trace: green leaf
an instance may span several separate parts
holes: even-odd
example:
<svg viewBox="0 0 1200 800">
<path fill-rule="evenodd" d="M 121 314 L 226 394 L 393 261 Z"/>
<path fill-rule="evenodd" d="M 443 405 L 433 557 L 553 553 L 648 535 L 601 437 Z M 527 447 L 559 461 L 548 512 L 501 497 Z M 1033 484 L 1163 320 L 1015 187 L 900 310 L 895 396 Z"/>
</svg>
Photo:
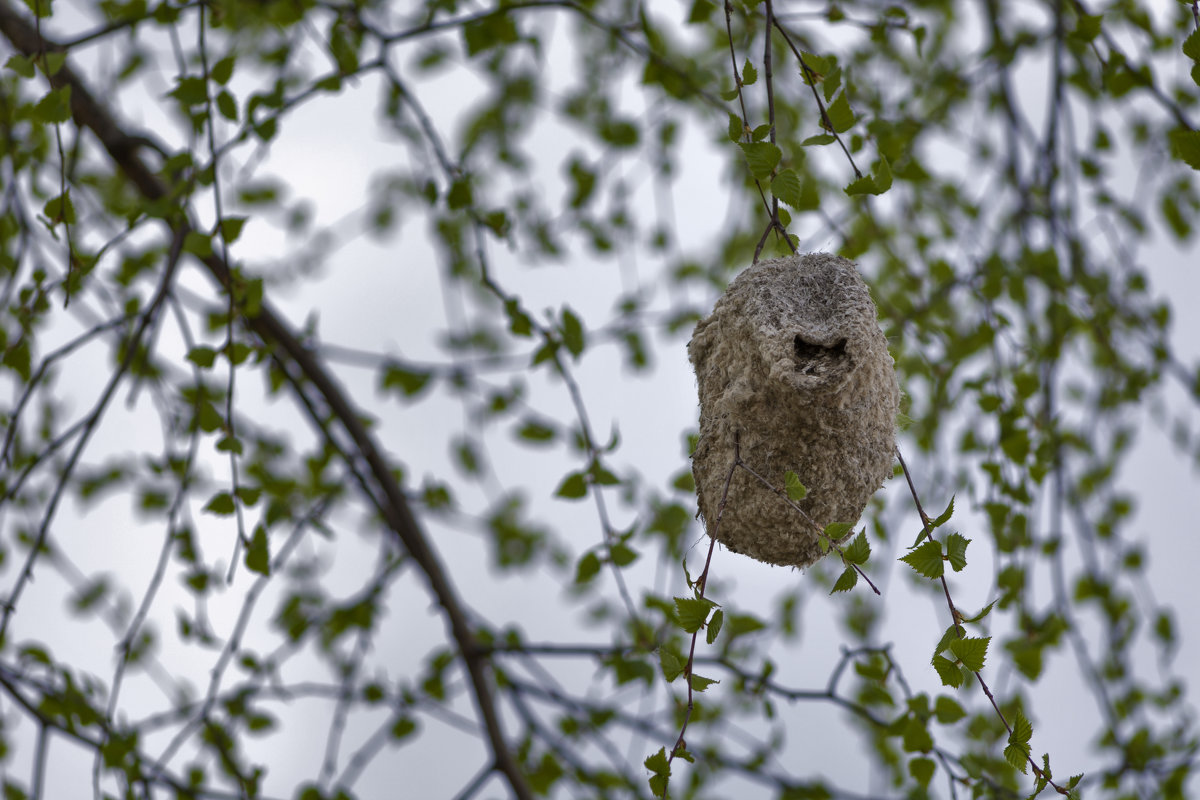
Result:
<svg viewBox="0 0 1200 800">
<path fill-rule="evenodd" d="M 608 121 L 602 124 L 598 131 L 602 140 L 611 145 L 618 148 L 631 148 L 636 146 L 640 139 L 640 129 L 633 121 L 617 119 Z"/>
<path fill-rule="evenodd" d="M 429 383 L 432 376 L 430 372 L 405 367 L 395 363 L 391 363 L 384 366 L 380 379 L 380 387 L 384 390 L 398 389 L 404 397 L 413 397 L 420 393 Z"/>
<path fill-rule="evenodd" d="M 66 122 L 71 118 L 70 104 L 71 88 L 69 84 L 56 89 L 52 89 L 35 105 L 33 113 L 35 120 L 51 124 L 56 124 Z"/>
<path fill-rule="evenodd" d="M 1012 731 L 1008 738 L 1008 743 L 1004 750 L 1004 756 L 1008 763 L 1025 774 L 1028 769 L 1028 762 L 1030 751 L 1030 741 L 1032 734 L 1032 726 L 1019 709 L 1012 723 Z"/>
<path fill-rule="evenodd" d="M 52 226 L 62 222 L 68 225 L 73 225 L 76 221 L 76 213 L 70 195 L 70 189 L 67 189 L 64 193 L 57 195 L 46 202 L 43 208 L 43 213 L 49 220 Z"/>
<path fill-rule="evenodd" d="M 473 201 L 472 191 L 469 179 L 464 177 L 458 179 L 453 182 L 447 194 L 447 205 L 450 210 L 457 210 L 469 207 Z"/>
<path fill-rule="evenodd" d="M 1098 14 L 1094 15 L 1080 14 L 1075 29 L 1069 36 L 1082 42 L 1090 42 L 1096 38 L 1101 32 L 1102 15 Z"/>
<path fill-rule="evenodd" d="M 222 90 L 217 94 L 216 103 L 219 112 L 225 119 L 235 122 L 238 120 L 238 109 L 236 100 L 228 90 Z"/>
<path fill-rule="evenodd" d="M 26 79 L 35 77 L 36 72 L 34 62 L 29 58 L 19 55 L 14 55 L 9 57 L 5 63 L 5 67 L 12 70 L 19 76 Z"/>
<path fill-rule="evenodd" d="M 707 678 L 694 673 L 690 677 L 689 681 L 692 689 L 700 692 L 705 691 L 707 687 L 715 683 L 720 683 L 719 680 Z"/>
<path fill-rule="evenodd" d="M 212 67 L 210 73 L 210 77 L 216 82 L 221 85 L 227 84 L 231 78 L 234 70 L 235 62 L 235 57 L 232 55 L 228 55 L 215 63 Z"/>
<path fill-rule="evenodd" d="M 781 160 L 782 152 L 777 145 L 767 142 L 740 142 L 739 146 L 743 152 L 752 175 L 759 180 L 768 178 Z"/>
<path fill-rule="evenodd" d="M 795 472 L 787 471 L 785 474 L 785 487 L 788 498 L 795 502 L 802 500 L 807 496 L 807 488 L 803 485 Z"/>
<path fill-rule="evenodd" d="M 393 725 L 390 730 L 391 738 L 395 741 L 400 741 L 414 734 L 417 730 L 418 726 L 415 720 L 407 716 L 400 716 Z"/>
<path fill-rule="evenodd" d="M 233 453 L 239 455 L 243 454 L 244 450 L 243 443 L 236 437 L 227 435 L 220 438 L 215 444 L 215 448 L 218 452 Z"/>
<path fill-rule="evenodd" d="M 111 589 L 108 577 L 100 576 L 79 587 L 71 599 L 71 604 L 74 611 L 78 613 L 85 613 L 106 597 Z"/>
<path fill-rule="evenodd" d="M 222 516 L 226 516 L 231 515 L 235 512 L 235 508 L 233 496 L 228 492 L 220 492 L 212 497 L 208 503 L 204 506 L 203 511 Z"/>
<path fill-rule="evenodd" d="M 957 688 L 963 685 L 964 681 L 964 675 L 962 670 L 958 665 L 946 658 L 936 654 L 932 660 L 932 664 L 937 672 L 941 680 L 943 685 Z"/>
<path fill-rule="evenodd" d="M 852 524 L 843 522 L 836 522 L 826 525 L 823 531 L 824 535 L 830 540 L 835 542 L 840 540 L 850 532 L 853 528 Z"/>
<path fill-rule="evenodd" d="M 864 565 L 868 561 L 870 554 L 870 546 L 867 540 L 864 528 L 849 544 L 844 547 L 842 555 L 845 560 L 852 564 Z"/>
<path fill-rule="evenodd" d="M 743 86 L 751 86 L 757 81 L 757 72 L 752 62 L 747 58 L 744 64 L 741 81 Z"/>
<path fill-rule="evenodd" d="M 935 540 L 929 540 L 899 559 L 911 567 L 919 574 L 927 578 L 940 578 L 944 573 L 944 568 L 941 543 Z"/>
<path fill-rule="evenodd" d="M 529 317 L 521 308 L 518 300 L 514 299 L 509 299 L 504 302 L 505 312 L 510 322 L 510 330 L 514 335 L 521 336 L 531 336 L 533 329 L 532 321 Z"/>
<path fill-rule="evenodd" d="M 723 625 L 724 619 L 724 611 L 718 608 L 713 614 L 706 628 L 706 643 L 712 645 L 717 638 Z"/>
<path fill-rule="evenodd" d="M 579 499 L 585 497 L 587 493 L 587 484 L 584 472 L 575 472 L 566 476 L 560 484 L 555 493 L 556 496 L 568 499 Z"/>
<path fill-rule="evenodd" d="M 237 216 L 223 218 L 219 227 L 221 235 L 227 243 L 233 243 L 239 238 L 247 220 L 247 217 Z"/>
<path fill-rule="evenodd" d="M 527 419 L 523 423 L 517 432 L 517 436 L 526 441 L 538 444 L 543 444 L 551 442 L 556 438 L 557 434 L 556 430 L 535 420 Z"/>
<path fill-rule="evenodd" d="M 850 106 L 844 90 L 837 97 L 827 108 L 828 121 L 835 133 L 842 133 L 850 129 L 855 124 L 855 116 Z"/>
<path fill-rule="evenodd" d="M 585 347 L 585 335 L 583 326 L 579 319 L 569 308 L 564 306 L 562 313 L 561 331 L 563 342 L 574 358 L 578 359 Z"/>
<path fill-rule="evenodd" d="M 947 558 L 955 572 L 961 571 L 966 565 L 966 550 L 971 540 L 964 537 L 957 533 L 952 533 L 947 537 L 946 544 L 946 552 Z"/>
<path fill-rule="evenodd" d="M 715 603 L 705 598 L 674 597 L 676 618 L 680 626 L 688 633 L 696 633 L 705 623 L 711 610 L 715 607 Z"/>
<path fill-rule="evenodd" d="M 207 102 L 207 82 L 203 77 L 193 76 L 183 76 L 178 79 L 175 88 L 169 92 L 168 96 L 174 97 L 183 104 L 189 106 L 202 105 Z"/>
<path fill-rule="evenodd" d="M 265 526 L 259 524 L 255 528 L 245 554 L 245 566 L 252 572 L 265 576 L 270 576 L 268 536 Z"/>
<path fill-rule="evenodd" d="M 976 615 L 972 617 L 963 619 L 963 623 L 975 623 L 980 621 L 985 618 L 996 604 L 996 601 L 993 601 L 986 606 Z"/>
<path fill-rule="evenodd" d="M 1184 55 L 1193 61 L 1200 62 L 1200 28 L 1192 32 L 1184 41 L 1182 45 L 1182 51 Z"/>
<path fill-rule="evenodd" d="M 683 673 L 686 667 L 686 662 L 681 658 L 665 647 L 659 647 L 659 656 L 660 666 L 664 676 L 668 682 L 673 682 L 679 675 Z"/>
<path fill-rule="evenodd" d="M 601 568 L 601 561 L 597 554 L 589 551 L 578 561 L 575 579 L 575 584 L 583 584 L 589 582 L 598 574 Z"/>
<path fill-rule="evenodd" d="M 619 543 L 612 546 L 610 556 L 612 563 L 619 567 L 625 567 L 634 562 L 639 556 L 638 552 L 623 543 Z"/>
<path fill-rule="evenodd" d="M 472 57 L 491 48 L 517 42 L 519 37 L 514 18 L 503 10 L 461 25 L 468 56 Z"/>
<path fill-rule="evenodd" d="M 193 230 L 187 232 L 184 239 L 183 250 L 200 258 L 207 258 L 213 256 L 211 237 L 198 231 Z"/>
<path fill-rule="evenodd" d="M 1178 130 L 1168 132 L 1172 155 L 1196 170 L 1200 170 L 1200 131 Z"/>
<path fill-rule="evenodd" d="M 644 761 L 644 766 L 651 771 L 652 775 L 649 780 L 649 786 L 654 797 L 665 798 L 670 774 L 670 767 L 666 752 L 664 747 Z"/>
<path fill-rule="evenodd" d="M 931 528 L 935 529 L 949 521 L 952 517 L 954 509 L 954 503 L 955 497 L 952 495 L 947 507 L 931 524 Z"/>
<path fill-rule="evenodd" d="M 911 759 L 908 764 L 909 773 L 917 782 L 922 789 L 927 789 L 932 780 L 936 770 L 936 764 L 932 759 L 922 756 L 918 756 Z"/>
<path fill-rule="evenodd" d="M 819 134 L 807 138 L 801 141 L 801 146 L 822 146 L 831 144 L 836 141 L 836 137 L 830 134 Z"/>
<path fill-rule="evenodd" d="M 965 717 L 966 713 L 960 704 L 951 697 L 944 695 L 939 695 L 935 702 L 934 712 L 938 721 L 943 724 L 952 724 Z"/>
<path fill-rule="evenodd" d="M 880 195 L 886 192 L 892 185 L 893 179 L 889 163 L 885 157 L 881 156 L 873 175 L 859 178 L 854 181 L 845 188 L 846 194 L 852 196 L 864 194 Z"/>
<path fill-rule="evenodd" d="M 799 177 L 793 169 L 785 169 L 778 173 L 771 182 L 771 190 L 773 195 L 781 201 L 795 209 L 802 210 L 804 206 L 804 202 L 801 184 Z"/>
<path fill-rule="evenodd" d="M 858 575 L 855 569 L 851 567 L 848 567 L 843 570 L 829 594 L 848 591 L 854 588 L 858 579 Z"/>
<path fill-rule="evenodd" d="M 905 751 L 927 753 L 933 749 L 933 740 L 924 721 L 918 715 L 910 714 L 907 719 L 902 732 L 902 744 Z"/>
<path fill-rule="evenodd" d="M 948 648 L 962 663 L 966 668 L 974 672 L 980 672 L 984 666 L 990 637 L 967 637 L 951 641 Z"/>
<path fill-rule="evenodd" d="M 729 118 L 727 134 L 729 139 L 733 142 L 739 142 L 742 138 L 744 134 L 744 124 L 740 117 L 732 113 L 729 113 Z"/>
</svg>

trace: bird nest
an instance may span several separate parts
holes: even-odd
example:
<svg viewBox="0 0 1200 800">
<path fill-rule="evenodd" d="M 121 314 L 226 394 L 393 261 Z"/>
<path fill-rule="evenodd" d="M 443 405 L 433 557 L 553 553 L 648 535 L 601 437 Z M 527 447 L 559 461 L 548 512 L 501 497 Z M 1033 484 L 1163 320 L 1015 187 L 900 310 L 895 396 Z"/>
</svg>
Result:
<svg viewBox="0 0 1200 800">
<path fill-rule="evenodd" d="M 823 556 L 816 530 L 835 522 L 856 523 L 872 495 L 892 472 L 900 393 L 886 339 L 878 324 L 876 307 L 854 264 L 838 256 L 818 253 L 761 261 L 739 274 L 716 303 L 712 314 L 698 323 L 687 349 L 699 382 L 700 436 L 692 461 L 701 514 L 709 534 L 730 549 L 776 565 L 808 566 Z M 736 452 L 744 464 L 776 487 L 783 488 L 786 472 L 794 472 L 809 491 L 799 503 L 803 516 L 746 469 L 734 471 L 718 527 L 718 512 Z"/>
</svg>

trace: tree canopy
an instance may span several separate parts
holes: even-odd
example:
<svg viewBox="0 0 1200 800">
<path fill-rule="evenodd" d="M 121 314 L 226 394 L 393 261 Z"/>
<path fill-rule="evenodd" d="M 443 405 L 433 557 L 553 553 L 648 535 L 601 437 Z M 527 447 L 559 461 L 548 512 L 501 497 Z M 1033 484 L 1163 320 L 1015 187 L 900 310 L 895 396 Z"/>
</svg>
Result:
<svg viewBox="0 0 1200 800">
<path fill-rule="evenodd" d="M 1146 503 L 1149 490 L 1200 467 L 1200 354 L 1185 274 L 1200 219 L 1200 11 L 1195 0 L 920 0 L 911 3 L 579 0 L 199 0 L 0 0 L 0 387 L 0 772 L 5 798 L 630 797 L 908 798 L 1027 797 L 1183 798 L 1197 791 L 1196 629 L 1163 598 L 1195 600 L 1195 499 L 1187 493 Z M 710 543 L 695 499 L 696 385 L 685 358 L 689 334 L 737 272 L 763 258 L 818 250 L 855 260 L 873 295 L 902 391 L 895 472 L 857 525 L 820 530 L 824 559 L 804 571 L 767 566 Z M 754 475 L 794 507 L 807 493 L 802 475 Z"/>
</svg>

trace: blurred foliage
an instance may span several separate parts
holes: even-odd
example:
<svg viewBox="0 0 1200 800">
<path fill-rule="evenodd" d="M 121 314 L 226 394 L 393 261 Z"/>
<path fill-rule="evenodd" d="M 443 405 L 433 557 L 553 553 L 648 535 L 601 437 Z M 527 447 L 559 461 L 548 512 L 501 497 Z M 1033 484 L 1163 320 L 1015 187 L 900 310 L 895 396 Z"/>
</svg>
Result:
<svg viewBox="0 0 1200 800">
<path fill-rule="evenodd" d="M 1155 599 L 1121 471 L 1147 409 L 1171 434 L 1183 463 L 1200 464 L 1200 370 L 1177 357 L 1170 336 L 1173 305 L 1157 294 L 1139 249 L 1193 244 L 1200 215 L 1200 15 L 1195 2 L 931 0 L 903 4 L 594 0 L 463 2 L 0 0 L 0 203 L 0 385 L 0 559 L 7 581 L 0 633 L 0 767 L 6 797 L 41 797 L 63 741 L 92 755 L 94 796 L 346 798 L 387 746 L 408 748 L 440 724 L 470 730 L 472 746 L 444 756 L 462 778 L 459 795 L 856 798 L 868 773 L 879 797 L 1020 797 L 1084 791 L 1091 798 L 1182 798 L 1196 789 L 1197 719 L 1173 655 L 1187 627 Z M 609 386 L 652 371 L 664 348 L 676 349 L 739 267 L 790 250 L 827 249 L 858 261 L 873 290 L 905 394 L 902 453 L 942 495 L 872 508 L 834 573 L 810 571 L 769 615 L 747 613 L 680 566 L 697 538 L 686 419 L 677 472 L 648 479 L 592 413 L 579 373 L 604 362 Z M 413 231 L 431 248 L 449 312 L 435 359 L 324 342 L 315 315 L 296 328 L 275 309 L 296 285 L 341 265 L 338 248 L 361 233 L 386 243 Z M 310 201 L 259 169 L 303 111 L 369 87 L 374 115 L 396 150 L 349 221 L 316 225 Z M 447 530 L 479 535 L 497 584 L 537 581 L 580 621 L 576 639 L 529 643 L 514 620 L 469 607 L 452 586 L 461 566 L 428 543 Z M 898 635 L 869 589 L 900 561 L 948 603 L 931 664 L 898 664 L 886 642 Z M 778 681 L 779 649 L 799 643 L 798 608 L 832 589 L 845 641 L 829 683 L 808 691 Z M 794 703 L 836 705 L 863 743 L 856 774 L 781 761 Z M 143 552 L 153 569 L 131 585 L 81 565 L 68 545 L 89 509 L 122 496 L 159 540 L 94 530 L 107 549 Z M 1038 741 L 1038 720 L 1083 712 L 1032 700 L 1051 658 L 1068 665 L 1091 700 L 1090 764 L 1063 764 Z M 102 677 L 44 645 L 57 611 L 29 601 L 33 576 L 58 574 L 69 616 L 110 629 L 116 664 Z M 405 584 L 429 595 L 445 638 L 407 641 L 423 666 L 406 674 L 371 659 L 383 619 Z M 726 220 L 700 248 L 681 240 L 670 193 L 709 149 L 720 154 Z M 624 277 L 605 319 L 566 296 L 547 309 L 524 294 L 528 272 L 587 261 L 610 265 Z M 255 742 L 289 734 L 280 709 L 318 699 L 327 755 L 304 776 L 267 771 Z M 433 402 L 462 412 L 442 455 L 382 449 L 377 425 Z M 356 587 L 332 586 L 318 553 L 357 542 L 373 554 Z M 148 424 L 123 453 L 94 439 L 121 397 Z M 994 586 L 994 602 L 974 615 L 953 605 L 947 574 Z M 551 487 L 493 465 L 516 446 L 560 477 Z M 546 510 L 578 502 L 594 507 L 590 531 L 563 530 Z M 250 233 L 274 230 L 287 251 L 274 261 L 242 255 Z M 209 685 L 198 691 L 163 665 L 170 649 L 203 666 Z M 339 377 L 364 367 L 374 372 L 375 397 L 347 394 Z M 286 667 L 307 656 L 328 668 L 328 682 L 297 680 Z M 121 687 L 136 674 L 157 683 L 157 712 Z M 233 597 L 237 624 L 220 623 L 208 606 Z M 943 692 L 918 691 L 905 675 L 935 673 Z M 285 405 L 310 427 L 290 431 L 271 410 Z M 245 636 L 251 618 L 267 620 L 273 639 Z M 164 599 L 172 580 L 191 606 Z M 336 167 L 345 152 L 310 154 Z M 919 504 L 951 505 L 933 519 Z M 373 732 L 342 741 L 355 723 Z"/>
</svg>

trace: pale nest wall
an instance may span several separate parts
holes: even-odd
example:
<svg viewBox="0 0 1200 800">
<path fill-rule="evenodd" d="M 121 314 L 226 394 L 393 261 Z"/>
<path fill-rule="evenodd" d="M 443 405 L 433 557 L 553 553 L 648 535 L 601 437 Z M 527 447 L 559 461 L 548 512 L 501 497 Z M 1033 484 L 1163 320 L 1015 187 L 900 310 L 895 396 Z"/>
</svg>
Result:
<svg viewBox="0 0 1200 800">
<path fill-rule="evenodd" d="M 712 536 L 726 476 L 734 460 L 735 434 L 740 434 L 741 460 L 781 489 L 786 471 L 795 471 L 809 493 L 799 504 L 820 527 L 835 522 L 856 523 L 868 501 L 892 470 L 900 394 L 894 369 L 870 294 L 852 262 L 830 254 L 816 253 L 762 261 L 739 273 L 716 304 L 712 314 L 698 323 L 687 349 L 698 379 L 701 435 L 692 460 L 700 511 Z M 743 469 L 735 471 L 716 539 L 732 550 L 769 563 L 804 567 L 822 557 L 813 528 L 790 506 Z"/>
</svg>

